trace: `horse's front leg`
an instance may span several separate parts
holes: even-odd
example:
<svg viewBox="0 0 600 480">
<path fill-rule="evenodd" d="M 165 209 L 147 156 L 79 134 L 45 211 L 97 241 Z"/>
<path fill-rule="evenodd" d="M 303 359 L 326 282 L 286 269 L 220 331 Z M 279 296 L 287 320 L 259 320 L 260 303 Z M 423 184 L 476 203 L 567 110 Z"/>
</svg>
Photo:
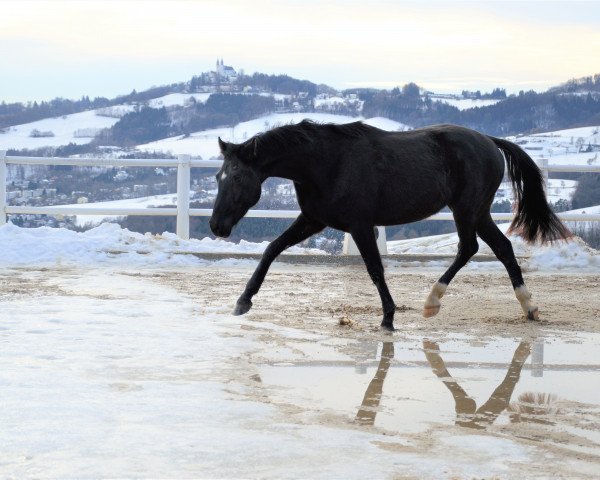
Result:
<svg viewBox="0 0 600 480">
<path fill-rule="evenodd" d="M 378 291 L 381 299 L 383 310 L 383 318 L 381 326 L 387 330 L 394 331 L 393 320 L 396 307 L 385 281 L 383 265 L 376 241 L 374 229 L 372 226 L 362 227 L 351 232 L 353 238 L 366 265 L 367 271 Z"/>
<path fill-rule="evenodd" d="M 287 248 L 297 244 L 324 229 L 325 225 L 309 220 L 301 213 L 288 229 L 282 233 L 279 237 L 272 241 L 266 249 L 256 269 L 248 282 L 244 291 L 237 301 L 236 306 L 234 311 L 234 315 L 242 315 L 248 312 L 252 306 L 251 298 L 259 291 L 270 266 L 277 256 Z"/>
</svg>

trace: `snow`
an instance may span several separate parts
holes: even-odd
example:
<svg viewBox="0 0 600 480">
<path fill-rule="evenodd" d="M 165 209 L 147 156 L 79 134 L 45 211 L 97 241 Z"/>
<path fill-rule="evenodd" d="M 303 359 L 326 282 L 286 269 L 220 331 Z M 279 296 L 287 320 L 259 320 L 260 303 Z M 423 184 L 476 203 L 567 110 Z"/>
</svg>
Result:
<svg viewBox="0 0 600 480">
<path fill-rule="evenodd" d="M 0 253 L 0 266 L 53 265 L 93 265 L 112 264 L 117 265 L 125 263 L 140 266 L 168 265 L 168 266 L 197 265 L 204 262 L 192 255 L 186 255 L 181 253 L 235 253 L 262 254 L 269 242 L 252 243 L 242 240 L 237 244 L 221 239 L 210 238 L 183 240 L 172 233 L 166 232 L 160 235 L 142 234 L 132 232 L 112 223 L 106 223 L 82 233 L 58 228 L 43 227 L 30 229 L 17 227 L 10 222 L 0 228 L 0 243 L 3 247 Z M 322 250 L 293 247 L 286 252 L 296 254 L 324 254 Z"/>
<path fill-rule="evenodd" d="M 88 129 L 96 130 L 109 128 L 120 119 L 97 115 L 97 109 L 55 118 L 49 118 L 25 124 L 8 127 L 6 133 L 0 133 L 0 150 L 17 149 L 34 149 L 48 146 L 53 147 L 65 145 L 70 143 L 81 144 L 89 143 L 92 139 L 91 137 L 76 137 L 75 132 L 79 130 Z M 50 131 L 55 135 L 52 137 L 32 138 L 29 134 L 35 129 L 44 132 Z M 127 108 L 127 106 L 120 106 L 120 108 Z"/>
<path fill-rule="evenodd" d="M 225 127 L 196 132 L 188 136 L 182 136 L 172 137 L 137 146 L 137 150 L 149 152 L 169 152 L 176 155 L 181 154 L 187 154 L 207 159 L 218 157 L 220 153 L 218 147 L 217 138 L 221 137 L 225 141 L 240 143 L 258 134 L 277 126 L 300 122 L 306 118 L 321 123 L 348 123 L 362 120 L 366 123 L 383 129 L 396 131 L 410 129 L 406 125 L 381 117 L 377 117 L 370 119 L 323 113 L 305 113 L 289 113 L 271 114 L 238 124 L 233 127 Z"/>
<path fill-rule="evenodd" d="M 591 206 L 578 209 L 571 210 L 567 213 L 572 213 L 583 214 L 587 213 L 588 214 L 599 214 L 600 212 L 600 205 L 596 205 L 598 206 Z"/>
<path fill-rule="evenodd" d="M 315 98 L 314 101 L 314 107 L 316 108 L 324 106 L 343 105 L 346 101 L 347 100 L 343 97 L 337 96 L 330 96 L 332 97 L 324 98 Z"/>
<path fill-rule="evenodd" d="M 596 273 L 600 267 L 600 252 L 591 248 L 578 238 L 567 241 L 556 242 L 551 245 L 530 245 L 524 242 L 520 236 L 509 236 L 517 257 L 526 257 L 524 264 L 528 270 L 545 270 L 586 269 Z M 455 255 L 458 247 L 458 235 L 453 233 L 411 239 L 387 242 L 388 254 L 413 254 L 420 255 L 424 254 Z M 478 264 L 472 262 L 466 267 L 480 270 L 488 268 L 495 269 L 499 268 L 498 262 Z M 479 240 L 479 254 L 494 255 L 491 250 L 483 241 Z M 510 223 L 497 225 L 505 234 Z M 600 206 L 594 208 L 600 210 Z"/>
<path fill-rule="evenodd" d="M 153 207 L 176 206 L 177 202 L 177 193 L 167 194 L 150 196 L 126 199 L 101 202 L 63 205 L 59 206 L 66 209 L 91 208 L 101 209 L 108 208 L 146 208 Z M 79 215 L 75 214 L 75 224 L 82 227 L 88 225 L 96 225 L 106 220 L 114 220 L 120 218 L 119 216 L 97 215 Z"/>
<path fill-rule="evenodd" d="M 530 135 L 520 135 L 507 137 L 507 139 L 518 144 L 522 148 L 538 163 L 542 160 L 546 160 L 549 165 L 557 164 L 564 165 L 600 165 L 600 151 L 586 152 L 579 152 L 578 140 L 584 148 L 590 145 L 600 145 L 600 126 L 589 126 Z M 561 199 L 570 200 L 578 183 L 572 180 L 552 178 L 549 182 L 547 192 L 549 201 L 555 202 Z M 496 201 L 506 198 L 512 199 L 512 189 L 506 184 L 501 184 L 502 196 L 496 194 Z"/>
<path fill-rule="evenodd" d="M 394 131 L 403 131 L 410 130 L 411 127 L 396 121 L 389 119 L 385 117 L 373 117 L 368 119 L 363 120 L 365 123 L 383 130 Z"/>
<path fill-rule="evenodd" d="M 205 103 L 213 93 L 172 93 L 164 96 L 152 99 L 148 101 L 148 107 L 157 108 L 177 106 L 186 106 L 190 104 L 193 98 L 197 103 Z M 270 97 L 280 101 L 291 98 L 291 95 L 279 94 L 264 92 L 257 94 L 266 97 Z M 255 95 L 255 93 L 242 93 L 236 92 L 232 95 Z"/>
<path fill-rule="evenodd" d="M 173 93 L 164 96 L 152 99 L 148 102 L 148 106 L 154 108 L 158 108 L 176 106 L 184 106 L 190 104 L 193 98 L 197 103 L 205 103 L 212 93 L 197 93 L 191 94 L 177 93 Z"/>
<path fill-rule="evenodd" d="M 578 152 L 579 148 L 577 144 L 579 140 L 584 148 L 589 144 L 596 145 L 600 145 L 600 126 L 590 126 L 529 135 L 519 135 L 506 138 L 509 140 L 518 143 L 535 161 L 543 158 L 547 159 L 549 164 L 590 165 L 600 165 L 600 156 L 599 152 Z"/>
<path fill-rule="evenodd" d="M 548 182 L 546 190 L 546 195 L 548 202 L 555 203 L 560 200 L 565 200 L 570 201 L 577 187 L 578 182 L 574 180 L 564 179 L 556 179 L 550 178 Z M 514 199 L 514 193 L 510 182 L 502 182 L 499 188 L 495 195 L 495 202 L 501 202 L 504 200 L 508 200 L 512 202 Z"/>
<path fill-rule="evenodd" d="M 237 244 L 221 239 L 210 238 L 183 240 L 172 233 L 166 232 L 160 235 L 142 234 L 132 232 L 112 223 L 106 223 L 82 233 L 46 227 L 34 228 L 21 228 L 9 223 L 0 228 L 0 242 L 3 246 L 0 256 L 0 266 L 31 265 L 82 264 L 86 265 L 131 263 L 140 266 L 173 265 L 193 265 L 207 262 L 185 253 L 211 253 L 262 254 L 269 242 L 252 243 L 242 240 Z M 590 248 L 579 239 L 542 246 L 529 246 L 518 237 L 511 237 L 516 255 L 526 257 L 525 263 L 529 270 L 589 269 L 597 271 L 600 266 L 600 253 Z M 426 255 L 431 253 L 454 256 L 457 250 L 458 238 L 456 233 L 388 242 L 388 253 L 393 254 L 409 254 Z M 322 250 L 304 248 L 295 246 L 285 251 L 292 254 L 324 254 Z M 501 267 L 495 262 L 471 262 L 471 267 L 479 270 L 489 268 L 495 270 Z M 480 241 L 480 254 L 493 254 L 486 245 Z M 506 231 L 509 224 L 501 224 L 501 230 Z M 431 265 L 439 266 L 439 260 Z"/>
<path fill-rule="evenodd" d="M 432 100 L 437 101 L 448 104 L 457 108 L 460 110 L 465 110 L 471 108 L 481 107 L 493 105 L 499 102 L 501 100 L 493 99 L 472 99 L 438 98 L 433 97 Z"/>
</svg>

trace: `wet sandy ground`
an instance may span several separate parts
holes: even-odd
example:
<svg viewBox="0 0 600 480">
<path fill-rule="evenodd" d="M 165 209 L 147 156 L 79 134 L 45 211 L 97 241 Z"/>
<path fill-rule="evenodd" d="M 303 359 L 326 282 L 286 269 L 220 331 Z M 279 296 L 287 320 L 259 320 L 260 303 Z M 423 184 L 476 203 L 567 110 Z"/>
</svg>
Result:
<svg viewBox="0 0 600 480">
<path fill-rule="evenodd" d="M 27 305 L 48 298 L 78 298 L 104 311 L 103 305 L 128 301 L 127 282 L 144 282 L 153 296 L 161 289 L 180 292 L 182 305 L 191 306 L 199 323 L 211 319 L 225 343 L 206 380 L 220 384 L 228 398 L 250 404 L 259 403 L 275 408 L 277 415 L 266 423 L 263 417 L 246 418 L 258 434 L 276 437 L 278 425 L 294 425 L 298 436 L 314 427 L 337 429 L 341 449 L 356 434 L 369 433 L 368 444 L 389 455 L 388 478 L 596 478 L 600 467 L 600 287 L 600 275 L 544 272 L 529 273 L 525 280 L 540 309 L 540 322 L 526 322 L 504 272 L 462 272 L 449 287 L 438 316 L 428 319 L 421 318 L 422 303 L 443 268 L 387 268 L 386 276 L 398 309 L 395 322 L 398 331 L 393 334 L 380 331 L 380 300 L 362 266 L 330 267 L 275 265 L 248 314 L 240 318 L 228 316 L 254 267 L 254 262 L 241 262 L 238 267 L 211 265 L 183 270 L 118 270 L 103 273 L 102 289 L 94 290 L 95 280 L 79 281 L 94 274 L 67 268 L 36 271 L 19 268 L 0 276 L 0 309 L 3 301 Z M 157 363 L 141 377 L 134 371 L 109 381 L 112 389 L 139 396 L 163 377 L 160 369 L 169 368 L 168 381 L 181 385 L 190 382 L 176 363 L 164 367 Z M 171 359 L 192 367 L 197 361 L 193 343 Z M 113 373 L 119 363 L 132 361 L 113 356 L 105 368 L 102 356 L 93 371 Z M 134 314 L 119 321 L 119 310 L 114 308 L 113 336 L 127 329 Z M 227 344 L 250 341 L 250 347 L 227 354 Z M 259 477 L 281 476 L 281 470 L 270 470 L 267 461 Z M 170 319 L 183 334 L 190 319 Z M 197 336 L 202 330 L 201 323 L 189 324 Z M 102 323 L 89 318 L 90 325 L 103 330 Z M 155 333 L 161 331 L 160 321 L 156 320 Z M 152 405 L 151 397 L 144 397 L 145 405 Z M 250 466 L 242 476 L 253 476 Z M 105 281 L 114 277 L 114 289 Z M 205 378 L 198 372 L 193 382 Z M 87 336 L 78 332 L 79 342 Z"/>
<path fill-rule="evenodd" d="M 491 273 L 461 272 L 450 285 L 442 301 L 442 308 L 437 316 L 427 319 L 421 316 L 424 301 L 434 283 L 443 271 L 443 267 L 426 269 L 394 267 L 385 270 L 388 286 L 397 306 L 394 338 L 399 339 L 408 334 L 426 336 L 433 339 L 446 339 L 455 334 L 467 334 L 481 341 L 489 337 L 534 338 L 547 331 L 564 337 L 577 332 L 600 332 L 600 275 L 580 275 L 576 272 L 536 272 L 525 276 L 526 284 L 533 296 L 532 300 L 540 309 L 540 322 L 530 322 L 525 320 L 506 273 L 500 270 Z M 277 263 L 268 274 L 260 291 L 253 299 L 253 307 L 245 317 L 252 322 L 271 322 L 279 325 L 348 338 L 389 339 L 379 328 L 382 317 L 380 299 L 363 266 L 305 267 Z M 253 265 L 249 264 L 243 268 L 231 269 L 212 266 L 187 272 L 165 274 L 160 280 L 194 297 L 201 306 L 233 308 L 252 272 Z"/>
</svg>

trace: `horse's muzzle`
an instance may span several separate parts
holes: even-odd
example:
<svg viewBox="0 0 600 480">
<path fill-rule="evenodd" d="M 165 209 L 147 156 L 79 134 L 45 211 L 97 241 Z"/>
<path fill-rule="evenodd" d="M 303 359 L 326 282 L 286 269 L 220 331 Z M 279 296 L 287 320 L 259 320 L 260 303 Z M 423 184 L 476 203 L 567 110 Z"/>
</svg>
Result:
<svg viewBox="0 0 600 480">
<path fill-rule="evenodd" d="M 225 238 L 229 237 L 231 233 L 232 228 L 230 227 L 225 227 L 221 225 L 220 225 L 211 218 L 210 222 L 209 220 L 209 225 L 214 235 L 218 237 Z"/>
</svg>

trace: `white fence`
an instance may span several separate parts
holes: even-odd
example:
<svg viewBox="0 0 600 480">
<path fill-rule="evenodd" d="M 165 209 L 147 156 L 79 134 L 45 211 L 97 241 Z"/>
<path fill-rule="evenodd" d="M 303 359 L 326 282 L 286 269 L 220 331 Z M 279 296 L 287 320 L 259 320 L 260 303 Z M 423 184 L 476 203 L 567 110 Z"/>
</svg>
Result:
<svg viewBox="0 0 600 480">
<path fill-rule="evenodd" d="M 107 215 L 126 216 L 130 215 L 167 216 L 177 216 L 176 234 L 183 239 L 189 239 L 190 216 L 210 216 L 213 209 L 198 209 L 190 208 L 189 194 L 190 190 L 191 168 L 213 168 L 222 166 L 221 160 L 196 160 L 187 155 L 179 155 L 177 159 L 138 159 L 74 158 L 13 156 L 6 156 L 6 151 L 0 151 L 0 225 L 6 223 L 7 215 L 22 214 L 67 215 Z M 107 208 L 55 206 L 7 206 L 7 164 L 30 165 L 61 165 L 103 167 L 156 167 L 177 168 L 177 206 L 172 208 L 149 207 L 145 208 Z M 549 165 L 545 159 L 539 164 L 547 180 L 548 172 L 591 172 L 600 173 L 600 166 L 592 165 Z M 296 218 L 300 212 L 295 210 L 268 210 L 250 209 L 246 216 L 256 218 Z M 561 213 L 557 215 L 564 221 L 600 221 L 600 214 L 585 214 Z M 379 228 L 378 242 L 381 251 L 385 254 L 385 228 Z M 451 213 L 438 213 L 428 218 L 428 220 L 453 220 Z M 512 213 L 493 213 L 491 217 L 495 220 L 512 220 Z M 345 253 L 357 253 L 348 235 L 344 247 Z"/>
</svg>

